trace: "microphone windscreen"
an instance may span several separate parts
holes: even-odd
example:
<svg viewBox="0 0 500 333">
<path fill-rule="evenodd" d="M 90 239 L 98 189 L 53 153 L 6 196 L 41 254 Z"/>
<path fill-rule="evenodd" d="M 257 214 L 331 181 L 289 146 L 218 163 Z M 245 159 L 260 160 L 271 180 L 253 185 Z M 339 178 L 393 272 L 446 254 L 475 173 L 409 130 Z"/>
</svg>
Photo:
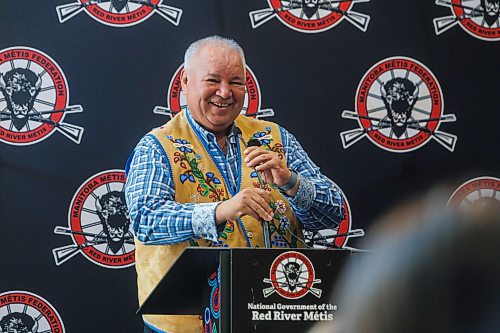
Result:
<svg viewBox="0 0 500 333">
<path fill-rule="evenodd" d="M 261 144 L 259 140 L 255 138 L 252 138 L 248 141 L 247 146 L 250 147 L 255 146 L 260 148 Z"/>
</svg>

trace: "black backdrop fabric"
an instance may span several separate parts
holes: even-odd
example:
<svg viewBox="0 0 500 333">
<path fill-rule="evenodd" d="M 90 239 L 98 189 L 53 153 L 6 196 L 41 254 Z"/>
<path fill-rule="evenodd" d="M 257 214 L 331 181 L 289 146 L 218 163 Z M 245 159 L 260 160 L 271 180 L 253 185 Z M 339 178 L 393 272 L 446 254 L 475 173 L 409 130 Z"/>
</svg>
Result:
<svg viewBox="0 0 500 333">
<path fill-rule="evenodd" d="M 31 317 L 37 317 L 39 331 L 64 332 L 138 332 L 142 320 L 133 314 L 137 305 L 132 245 L 125 241 L 116 254 L 109 249 L 97 212 L 96 199 L 109 192 L 123 191 L 123 171 L 126 159 L 139 139 L 151 129 L 170 119 L 152 110 L 173 108 L 168 93 L 172 78 L 182 63 L 183 52 L 192 41 L 215 33 L 237 40 L 246 52 L 247 64 L 259 85 L 260 109 L 272 109 L 275 115 L 269 118 L 293 132 L 315 163 L 342 188 L 350 208 L 351 229 L 367 229 L 380 214 L 389 210 L 403 198 L 415 196 L 443 182 L 455 188 L 477 177 L 487 177 L 486 187 L 498 188 L 498 116 L 500 23 L 497 16 L 491 25 L 464 6 L 480 7 L 480 1 L 453 0 L 455 11 L 444 1 L 393 0 L 359 1 L 321 6 L 308 13 L 300 2 L 282 2 L 282 12 L 273 11 L 280 1 L 253 0 L 249 1 L 211 0 L 203 1 L 151 0 L 149 6 L 132 1 L 106 1 L 96 4 L 73 0 L 42 1 L 32 0 L 1 0 L 0 5 L 0 69 L 2 92 L 0 103 L 0 319 L 10 312 L 22 312 L 24 304 Z M 413 115 L 406 123 L 407 130 L 400 138 L 394 135 L 381 98 L 381 85 L 391 80 L 391 75 L 420 85 Z M 370 68 L 393 59 L 393 70 L 373 75 L 369 95 L 374 120 L 360 119 L 362 105 L 356 102 L 358 87 Z M 35 103 L 27 121 L 16 117 L 8 103 L 9 93 L 19 88 L 22 82 Z M 366 136 L 379 133 L 405 143 L 405 136 L 426 135 L 425 143 L 397 152 Z M 37 74 L 29 81 L 27 72 L 7 75 L 20 67 Z M 352 238 L 343 246 L 355 246 L 358 239 Z M 439 98 L 435 112 L 433 94 Z M 403 66 L 414 64 L 413 71 Z M 466 19 L 454 19 L 462 13 Z"/>
</svg>

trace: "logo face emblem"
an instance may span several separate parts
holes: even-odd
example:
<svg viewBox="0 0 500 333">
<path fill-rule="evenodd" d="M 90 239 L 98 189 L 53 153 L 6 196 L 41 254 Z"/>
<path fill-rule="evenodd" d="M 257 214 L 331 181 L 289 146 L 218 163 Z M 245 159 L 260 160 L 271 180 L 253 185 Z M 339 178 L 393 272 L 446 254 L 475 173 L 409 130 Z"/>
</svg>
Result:
<svg viewBox="0 0 500 333">
<path fill-rule="evenodd" d="M 306 33 L 316 33 L 325 31 L 330 29 L 337 25 L 344 19 L 352 24 L 364 32 L 366 32 L 370 17 L 366 15 L 351 10 L 354 3 L 367 2 L 370 0 L 353 0 L 349 1 L 329 0 L 268 0 L 268 8 L 253 11 L 249 13 L 252 26 L 255 29 L 275 17 L 286 26 L 296 31 Z"/>
<path fill-rule="evenodd" d="M 480 213 L 485 211 L 500 212 L 500 179 L 493 177 L 479 177 L 470 180 L 460 185 L 456 191 L 452 195 L 449 200 L 448 205 L 449 206 L 463 212 L 476 212 Z"/>
<path fill-rule="evenodd" d="M 443 115 L 443 98 L 441 88 L 436 78 L 428 68 L 416 60 L 405 57 L 390 57 L 379 62 L 370 68 L 363 77 L 357 89 L 355 101 L 356 111 L 343 110 L 342 118 L 357 120 L 359 128 L 341 132 L 342 145 L 345 149 L 365 137 L 381 148 L 391 152 L 401 153 L 415 150 L 423 146 L 432 138 L 450 151 L 454 150 L 457 136 L 438 130 L 441 122 L 453 122 L 457 119 L 454 114 Z"/>
<path fill-rule="evenodd" d="M 350 205 L 344 195 L 343 197 L 343 204 L 344 216 L 337 229 L 323 229 L 318 231 L 312 232 L 305 230 L 303 231 L 305 243 L 312 247 L 319 249 L 348 248 L 347 243 L 350 238 L 359 237 L 364 236 L 364 229 L 351 229 L 352 223 L 352 215 Z"/>
<path fill-rule="evenodd" d="M 436 34 L 438 35 L 453 27 L 458 24 L 464 30 L 473 37 L 487 41 L 496 41 L 500 40 L 500 0 L 436 0 L 436 4 L 442 6 L 450 8 L 452 15 L 437 18 L 433 20 Z"/>
<path fill-rule="evenodd" d="M 288 299 L 299 299 L 310 293 L 320 299 L 322 290 L 314 287 L 313 284 L 321 283 L 321 279 L 315 279 L 315 269 L 311 262 L 304 254 L 293 251 L 289 251 L 279 255 L 273 262 L 270 268 L 270 273 L 269 278 L 264 278 L 263 282 L 273 285 L 263 290 L 264 297 L 268 297 L 275 292 L 281 296 Z"/>
<path fill-rule="evenodd" d="M 64 74 L 56 62 L 46 54 L 36 49 L 21 46 L 0 50 L 0 141 L 13 145 L 29 145 L 37 143 L 47 138 L 57 131 L 76 143 L 80 143 L 84 128 L 64 122 L 65 114 L 70 113 L 78 113 L 84 111 L 81 105 L 69 105 L 69 88 Z"/>
<path fill-rule="evenodd" d="M 64 333 L 65 329 L 60 316 L 54 307 L 47 301 L 41 297 L 32 293 L 24 291 L 9 291 L 0 294 L 0 332 L 25 333 L 35 333 L 39 332 L 56 333 Z"/>
<path fill-rule="evenodd" d="M 258 82 L 254 74 L 248 66 L 246 66 L 245 91 L 245 98 L 241 114 L 257 118 L 270 117 L 274 115 L 273 109 L 261 109 L 261 94 Z M 153 111 L 156 114 L 164 115 L 172 117 L 183 110 L 187 108 L 187 103 L 185 95 L 182 93 L 181 82 L 181 77 L 184 67 L 182 64 L 174 74 L 170 82 L 167 94 L 167 107 L 160 106 L 156 106 Z"/>
<path fill-rule="evenodd" d="M 176 26 L 179 24 L 183 10 L 162 4 L 162 0 L 78 0 L 78 1 L 63 5 L 57 6 L 56 9 L 60 23 L 63 23 L 83 11 L 91 17 L 99 22 L 109 26 L 118 27 L 126 27 L 138 24 L 146 20 L 152 15 L 156 13 Z"/>
<path fill-rule="evenodd" d="M 116 269 L 128 267 L 135 263 L 135 248 L 132 234 L 129 230 L 130 221 L 124 195 L 125 175 L 124 170 L 107 170 L 92 176 L 85 181 L 76 192 L 71 203 L 68 216 L 69 223 L 68 227 L 55 227 L 54 233 L 70 236 L 73 240 L 73 244 L 54 249 L 53 253 L 56 264 L 60 265 L 74 256 L 78 253 L 82 253 L 85 258 L 102 267 Z"/>
</svg>

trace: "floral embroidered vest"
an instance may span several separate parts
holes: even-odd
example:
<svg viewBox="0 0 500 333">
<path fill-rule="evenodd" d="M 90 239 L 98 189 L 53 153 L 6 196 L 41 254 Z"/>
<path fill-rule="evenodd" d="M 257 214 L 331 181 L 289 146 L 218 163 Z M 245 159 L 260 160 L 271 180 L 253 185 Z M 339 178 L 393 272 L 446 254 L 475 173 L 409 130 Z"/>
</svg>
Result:
<svg viewBox="0 0 500 333">
<path fill-rule="evenodd" d="M 239 175 L 236 193 L 232 193 L 230 187 L 206 148 L 183 111 L 165 125 L 151 132 L 161 144 L 168 157 L 175 186 L 175 201 L 181 203 L 207 203 L 228 200 L 241 189 L 248 187 L 260 187 L 256 172 L 240 159 L 245 146 L 238 140 L 238 159 Z M 250 216 L 245 216 L 235 221 L 227 221 L 223 230 L 219 235 L 218 241 L 214 242 L 203 239 L 192 240 L 172 245 L 145 245 L 136 239 L 136 268 L 138 276 L 139 303 L 143 302 L 161 278 L 170 268 L 175 260 L 187 246 L 264 247 L 264 242 L 261 222 Z M 272 185 L 266 184 L 265 189 L 270 191 L 271 201 L 270 205 L 274 212 L 273 220 L 270 224 L 272 248 L 301 247 L 302 244 L 297 242 L 297 238 L 303 239 L 301 228 L 286 198 Z M 258 139 L 264 149 L 277 152 L 281 158 L 285 158 L 279 127 L 275 124 L 239 115 L 235 122 L 242 132 L 243 141 L 247 142 L 250 138 Z M 145 315 L 144 318 L 146 322 L 163 331 L 177 333 L 202 332 L 202 320 L 197 316 Z"/>
</svg>

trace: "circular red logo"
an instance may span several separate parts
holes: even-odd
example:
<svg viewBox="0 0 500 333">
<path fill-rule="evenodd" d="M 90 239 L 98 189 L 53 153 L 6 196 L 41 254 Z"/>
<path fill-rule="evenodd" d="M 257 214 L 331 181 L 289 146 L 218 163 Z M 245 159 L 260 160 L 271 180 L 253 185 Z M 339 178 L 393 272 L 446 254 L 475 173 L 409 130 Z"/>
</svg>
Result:
<svg viewBox="0 0 500 333">
<path fill-rule="evenodd" d="M 73 241 L 75 245 L 87 259 L 98 265 L 109 268 L 122 268 L 132 266 L 135 261 L 135 248 L 132 234 L 129 230 L 130 221 L 124 195 L 125 175 L 124 170 L 106 170 L 90 177 L 79 187 L 72 200 L 69 211 L 68 217 Z"/>
<path fill-rule="evenodd" d="M 36 49 L 21 46 L 0 50 L 0 110 L 0 141 L 14 145 L 29 145 L 42 141 L 51 135 L 56 129 L 60 127 L 69 101 L 69 92 L 67 82 L 64 74 L 56 62 L 46 54 Z"/>
<path fill-rule="evenodd" d="M 290 28 L 299 32 L 312 33 L 322 32 L 332 28 L 342 21 L 345 15 L 352 7 L 352 1 L 332 2 L 313 0 L 295 1 L 268 0 L 269 5 L 277 14 L 278 19 L 284 24 Z"/>
<path fill-rule="evenodd" d="M 94 19 L 106 25 L 117 27 L 125 27 L 134 25 L 142 22 L 149 18 L 154 12 L 155 8 L 162 0 L 151 0 L 147 1 L 148 5 L 142 4 L 138 1 L 117 0 L 99 3 L 90 4 L 93 0 L 79 0 L 82 5 L 84 5 L 85 12 Z"/>
<path fill-rule="evenodd" d="M 427 67 L 413 59 L 399 56 L 385 59 L 372 66 L 363 77 L 357 89 L 356 98 L 356 109 L 358 122 L 371 141 L 381 148 L 393 152 L 406 152 L 414 150 L 426 144 L 439 127 L 443 112 L 443 98 L 440 85 L 435 77 Z"/>
<path fill-rule="evenodd" d="M 248 66 L 246 66 L 245 91 L 245 98 L 241 113 L 248 116 L 256 116 L 261 104 L 261 94 L 259 85 L 254 74 Z M 170 82 L 167 94 L 167 108 L 172 112 L 172 116 L 181 111 L 187 108 L 187 103 L 185 95 L 182 92 L 181 81 L 181 77 L 184 67 L 182 64 L 174 74 Z"/>
<path fill-rule="evenodd" d="M 488 176 L 479 177 L 469 180 L 458 187 L 456 191 L 451 196 L 448 203 L 449 206 L 464 211 L 469 211 L 473 209 L 479 209 L 488 208 L 488 206 L 500 207 L 500 179 Z"/>
<path fill-rule="evenodd" d="M 65 329 L 63 323 L 59 314 L 53 306 L 47 301 L 38 295 L 25 291 L 9 291 L 0 294 L 0 331 L 5 332 L 31 332 L 64 333 Z"/>
<path fill-rule="evenodd" d="M 351 212 L 349 204 L 346 198 L 344 196 L 343 201 L 344 216 L 343 218 L 339 225 L 338 229 L 335 234 L 345 234 L 351 231 Z M 335 247 L 342 248 L 346 245 L 349 236 L 340 236 L 334 239 Z"/>
<path fill-rule="evenodd" d="M 285 298 L 292 299 L 297 299 L 303 297 L 309 292 L 316 281 L 315 278 L 315 271 L 311 262 L 304 254 L 293 251 L 289 251 L 279 255 L 273 262 L 270 268 L 270 278 L 272 285 L 278 294 Z"/>
<path fill-rule="evenodd" d="M 496 41 L 500 40 L 500 20 L 499 16 L 500 12 L 500 4 L 498 0 L 451 0 L 451 9 L 456 18 L 460 18 L 458 21 L 461 28 L 471 35 L 477 38 L 488 41 Z"/>
</svg>

